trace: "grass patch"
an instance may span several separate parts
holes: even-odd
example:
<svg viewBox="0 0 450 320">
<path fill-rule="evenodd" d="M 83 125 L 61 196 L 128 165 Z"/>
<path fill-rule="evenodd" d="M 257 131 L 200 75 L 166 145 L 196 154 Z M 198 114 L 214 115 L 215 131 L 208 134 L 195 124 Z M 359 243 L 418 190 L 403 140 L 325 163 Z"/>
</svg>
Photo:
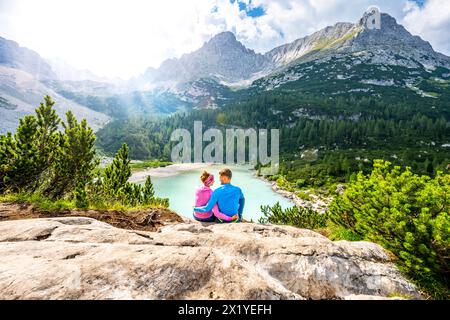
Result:
<svg viewBox="0 0 450 320">
<path fill-rule="evenodd" d="M 412 299 L 412 297 L 408 295 L 403 294 L 395 292 L 393 293 L 388 294 L 388 298 L 397 298 L 401 299 L 408 300 Z"/>
<path fill-rule="evenodd" d="M 52 212 L 56 212 L 66 210 L 77 210 L 82 211 L 82 209 L 76 208 L 74 200 L 53 200 L 38 194 L 18 193 L 10 193 L 8 194 L 0 195 L 0 203 L 23 203 L 30 204 L 34 207 L 43 211 Z M 128 212 L 159 208 L 166 209 L 163 205 L 154 205 L 156 204 L 133 206 L 129 206 L 119 202 L 112 202 L 98 201 L 89 203 L 89 207 L 84 210 L 109 211 L 117 211 Z"/>
<path fill-rule="evenodd" d="M 0 203 L 26 203 L 31 204 L 36 207 L 44 211 L 58 211 L 70 209 L 75 209 L 75 205 L 74 201 L 62 200 L 52 200 L 37 194 L 17 193 L 12 193 L 8 194 L 0 195 Z"/>
<path fill-rule="evenodd" d="M 360 236 L 358 235 L 354 232 L 350 230 L 340 226 L 338 226 L 332 223 L 329 223 L 326 229 L 322 230 L 322 232 L 321 233 L 328 237 L 330 240 L 335 241 L 339 241 L 343 240 L 350 241 L 363 241 L 364 239 Z"/>
<path fill-rule="evenodd" d="M 132 163 L 130 165 L 132 171 L 136 171 L 149 169 L 153 168 L 166 167 L 173 164 L 172 162 L 167 162 L 155 160 L 147 160 L 149 161 L 144 161 L 140 162 Z"/>
</svg>

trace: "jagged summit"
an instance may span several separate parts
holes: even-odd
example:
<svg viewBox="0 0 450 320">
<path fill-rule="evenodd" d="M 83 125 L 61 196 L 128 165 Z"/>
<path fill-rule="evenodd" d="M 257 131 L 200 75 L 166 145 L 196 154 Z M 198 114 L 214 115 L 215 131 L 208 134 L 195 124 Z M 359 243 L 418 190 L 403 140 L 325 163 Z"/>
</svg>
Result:
<svg viewBox="0 0 450 320">
<path fill-rule="evenodd" d="M 229 31 L 225 31 L 217 34 L 211 38 L 212 39 L 208 42 L 231 42 L 235 41 L 237 42 L 236 36 L 233 32 Z"/>
<path fill-rule="evenodd" d="M 203 78 L 209 78 L 218 80 L 233 81 L 249 78 L 255 73 L 263 69 L 266 63 L 266 58 L 245 47 L 242 43 L 237 40 L 235 35 L 231 32 L 222 32 L 215 36 L 196 51 L 188 54 L 183 55 L 180 59 L 171 59 L 164 62 L 159 69 L 150 73 L 150 81 L 164 81 L 187 82 L 197 80 Z"/>
<path fill-rule="evenodd" d="M 207 51 L 211 51 L 219 55 L 226 59 L 226 55 L 233 53 L 235 51 L 240 51 L 245 54 L 255 54 L 254 50 L 249 49 L 245 47 L 242 43 L 238 41 L 234 33 L 229 31 L 225 31 L 216 35 L 203 45 L 203 47 L 199 50 Z"/>
<path fill-rule="evenodd" d="M 401 25 L 397 23 L 396 19 L 385 13 L 381 13 L 381 29 L 367 29 L 367 22 L 368 16 L 366 15 L 359 21 L 358 25 L 363 31 L 358 35 L 356 43 L 360 45 L 376 45 L 380 46 L 384 45 L 391 46 L 410 46 L 414 48 L 432 52 L 434 51 L 430 43 L 421 39 L 419 36 L 414 36 Z"/>
</svg>

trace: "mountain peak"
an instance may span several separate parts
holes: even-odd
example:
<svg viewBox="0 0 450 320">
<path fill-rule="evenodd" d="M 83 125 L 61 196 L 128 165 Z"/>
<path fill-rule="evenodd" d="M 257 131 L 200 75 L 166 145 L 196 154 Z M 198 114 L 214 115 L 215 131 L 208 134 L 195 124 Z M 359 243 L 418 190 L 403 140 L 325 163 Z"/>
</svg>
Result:
<svg viewBox="0 0 450 320">
<path fill-rule="evenodd" d="M 230 31 L 226 31 L 224 32 L 218 33 L 218 34 L 211 38 L 210 42 L 212 41 L 225 42 L 234 41 L 238 42 L 234 33 Z"/>
<path fill-rule="evenodd" d="M 380 24 L 379 28 L 369 28 L 370 21 L 369 20 L 374 13 L 366 12 L 363 17 L 359 22 L 358 26 L 362 27 L 362 31 L 358 36 L 356 41 L 359 45 L 370 46 L 409 47 L 426 52 L 435 53 L 431 45 L 417 36 L 414 36 L 401 25 L 397 23 L 396 19 L 387 13 L 380 13 Z"/>
<path fill-rule="evenodd" d="M 372 29 L 368 27 L 370 24 L 370 19 L 374 19 L 372 18 L 378 13 L 375 11 L 367 11 L 359 21 L 358 25 L 359 25 L 364 28 L 370 30 L 377 30 L 396 29 L 400 27 L 403 28 L 402 26 L 398 24 L 396 19 L 387 13 L 379 13 L 380 15 L 380 21 L 379 21 L 381 29 L 373 28 Z"/>
<path fill-rule="evenodd" d="M 165 81 L 171 79 L 177 79 L 178 82 L 188 82 L 197 80 L 203 78 L 212 78 L 221 81 L 232 82 L 247 79 L 264 68 L 266 61 L 265 57 L 247 48 L 240 42 L 236 38 L 235 34 L 229 31 L 218 33 L 213 37 L 199 49 L 191 53 L 184 55 L 179 59 L 166 60 L 158 70 L 149 72 L 150 77 L 152 81 Z"/>
<path fill-rule="evenodd" d="M 203 48 L 219 48 L 222 50 L 227 50 L 231 49 L 236 48 L 243 51 L 248 50 L 242 43 L 238 41 L 234 33 L 233 33 L 229 31 L 225 31 L 217 34 L 204 44 Z"/>
</svg>

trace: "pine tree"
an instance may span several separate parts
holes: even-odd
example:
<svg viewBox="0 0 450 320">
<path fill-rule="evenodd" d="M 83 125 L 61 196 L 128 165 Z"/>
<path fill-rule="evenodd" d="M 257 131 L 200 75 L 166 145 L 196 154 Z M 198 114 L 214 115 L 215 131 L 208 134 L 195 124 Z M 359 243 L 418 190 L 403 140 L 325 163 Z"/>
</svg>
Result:
<svg viewBox="0 0 450 320">
<path fill-rule="evenodd" d="M 35 143 L 34 144 L 37 131 L 37 125 L 36 118 L 30 115 L 20 119 L 20 123 L 14 136 L 10 134 L 1 138 L 1 145 L 0 158 L 2 169 L 2 190 L 8 189 L 14 192 L 21 191 L 27 188 L 35 180 L 37 175 L 41 172 L 37 162 L 38 152 Z"/>
<path fill-rule="evenodd" d="M 37 159 L 38 165 L 41 169 L 43 171 L 47 170 L 51 165 L 54 159 L 54 153 L 59 141 L 59 134 L 57 134 L 58 126 L 60 123 L 60 119 L 56 113 L 54 106 L 55 103 L 50 96 L 44 96 L 44 103 L 41 103 L 39 108 L 36 109 L 37 128 L 37 132 L 35 140 L 36 146 L 38 150 L 38 155 Z"/>
<path fill-rule="evenodd" d="M 117 196 L 121 188 L 126 187 L 128 181 L 131 176 L 131 172 L 129 155 L 128 146 L 124 143 L 117 153 L 111 164 L 105 168 L 103 180 L 104 189 L 109 196 Z"/>
<path fill-rule="evenodd" d="M 10 177 L 9 175 L 13 169 L 13 161 L 17 156 L 15 150 L 14 141 L 11 133 L 7 133 L 7 135 L 1 135 L 0 138 L 0 193 L 4 193 L 7 187 L 10 183 Z"/>
<path fill-rule="evenodd" d="M 79 184 L 75 190 L 74 192 L 74 196 L 75 204 L 76 208 L 83 209 L 87 209 L 89 206 L 89 204 L 85 187 L 83 184 Z"/>
<path fill-rule="evenodd" d="M 0 191 L 2 192 L 6 189 L 13 191 L 35 191 L 47 177 L 47 172 L 52 164 L 58 140 L 58 136 L 57 131 L 60 120 L 54 109 L 54 103 L 50 97 L 46 96 L 43 103 L 35 110 L 36 116 L 29 115 L 19 120 L 19 126 L 14 136 L 10 133 L 0 138 Z"/>
<path fill-rule="evenodd" d="M 92 181 L 93 177 L 93 172 L 98 164 L 94 144 L 96 139 L 92 129 L 87 126 L 86 119 L 79 123 L 70 110 L 67 114 L 67 123 L 63 123 L 64 133 L 60 133 L 59 138 L 59 146 L 56 153 L 53 171 L 54 169 L 53 177 L 50 182 L 45 191 L 48 196 L 55 198 L 59 198 L 69 193 L 73 192 L 76 186 L 80 184 L 84 186 Z"/>
<path fill-rule="evenodd" d="M 155 194 L 153 184 L 150 176 L 148 176 L 145 183 L 142 191 L 143 193 L 143 204 L 144 204 L 148 205 L 152 203 Z"/>
</svg>

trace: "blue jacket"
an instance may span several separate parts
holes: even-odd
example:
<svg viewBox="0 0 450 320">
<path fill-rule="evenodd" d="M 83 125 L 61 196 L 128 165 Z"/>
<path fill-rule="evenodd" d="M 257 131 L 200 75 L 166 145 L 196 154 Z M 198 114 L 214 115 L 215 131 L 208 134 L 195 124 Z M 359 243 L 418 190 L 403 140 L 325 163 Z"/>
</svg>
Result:
<svg viewBox="0 0 450 320">
<path fill-rule="evenodd" d="M 200 207 L 195 207 L 194 211 L 203 213 L 204 212 L 210 212 L 213 208 L 215 204 L 218 204 L 219 210 L 224 214 L 231 217 L 237 214 L 242 217 L 243 212 L 245 203 L 245 199 L 243 194 L 240 188 L 230 184 L 222 185 L 213 192 L 211 197 L 209 201 L 206 206 Z"/>
</svg>

